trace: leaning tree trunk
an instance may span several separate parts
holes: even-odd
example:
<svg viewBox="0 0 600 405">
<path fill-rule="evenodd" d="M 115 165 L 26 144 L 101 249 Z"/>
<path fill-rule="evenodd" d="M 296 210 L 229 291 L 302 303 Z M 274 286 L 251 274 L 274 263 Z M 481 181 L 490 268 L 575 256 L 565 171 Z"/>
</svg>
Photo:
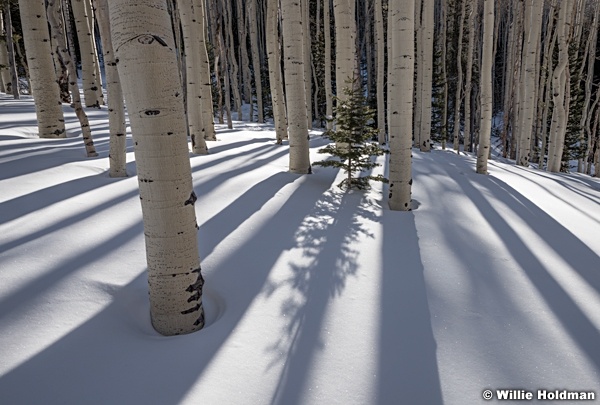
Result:
<svg viewBox="0 0 600 405">
<path fill-rule="evenodd" d="M 40 138 L 62 138 L 66 137 L 65 127 L 59 88 L 56 80 L 46 13 L 45 0 L 19 0 L 22 27 L 27 55 L 31 86 L 34 97 L 39 134 Z"/>
<path fill-rule="evenodd" d="M 278 0 L 267 0 L 266 35 L 266 42 L 268 59 L 270 87 L 272 102 L 273 116 L 275 128 L 277 144 L 282 144 L 286 134 L 287 129 L 285 111 L 285 102 L 281 70 L 281 51 L 279 47 L 278 19 Z"/>
<path fill-rule="evenodd" d="M 92 27 L 90 27 L 84 0 L 71 0 L 71 8 L 74 17 L 81 58 L 82 83 L 85 105 L 87 107 L 97 107 L 103 104 L 103 100 L 98 95 L 98 90 L 100 87 L 100 82 L 98 77 L 96 77 L 95 56 L 95 47 L 93 43 Z"/>
<path fill-rule="evenodd" d="M 493 50 L 494 16 L 494 0 L 484 0 L 483 29 L 483 34 L 481 74 L 481 114 L 479 142 L 477 152 L 477 163 L 476 172 L 480 174 L 488 174 L 487 166 L 490 149 L 491 140 L 492 106 L 493 99 L 492 84 Z"/>
<path fill-rule="evenodd" d="M 388 46 L 389 65 L 388 77 L 390 101 L 389 110 L 389 144 L 390 148 L 389 173 L 389 205 L 391 210 L 410 211 L 412 177 L 411 170 L 411 159 L 413 119 L 414 71 L 414 0 L 389 0 L 389 11 L 388 28 L 391 32 L 391 40 Z"/>
<path fill-rule="evenodd" d="M 311 172 L 311 168 L 309 156 L 309 142 L 304 70 L 302 27 L 302 16 L 300 4 L 295 0 L 281 0 L 284 50 L 285 59 L 284 64 L 284 77 L 286 94 L 289 144 L 289 169 L 291 173 L 306 174 Z"/>
<path fill-rule="evenodd" d="M 111 38 L 108 5 L 108 0 L 95 0 L 95 10 L 101 37 L 106 78 L 108 115 L 110 140 L 109 145 L 109 177 L 127 177 L 126 164 L 126 123 L 122 88 L 117 69 L 117 64 Z"/>
<path fill-rule="evenodd" d="M 81 101 L 75 66 L 69 53 L 64 34 L 64 28 L 62 22 L 62 14 L 59 2 L 61 0 L 48 0 L 47 14 L 52 34 L 52 42 L 59 60 L 67 74 L 68 87 L 71 93 L 72 105 L 79 121 L 82 132 L 82 137 L 86 151 L 87 157 L 96 157 L 98 154 L 95 149 L 88 117 L 83 108 Z"/>
<path fill-rule="evenodd" d="M 201 273 L 197 242 L 197 228 L 194 206 L 196 198 L 193 188 L 187 141 L 187 132 L 181 84 L 177 74 L 177 58 L 170 18 L 165 0 L 111 0 L 109 9 L 112 38 L 135 143 L 135 153 L 145 233 L 152 324 L 160 334 L 173 335 L 192 332 L 201 329 L 205 323 L 202 296 L 203 279 Z"/>
</svg>

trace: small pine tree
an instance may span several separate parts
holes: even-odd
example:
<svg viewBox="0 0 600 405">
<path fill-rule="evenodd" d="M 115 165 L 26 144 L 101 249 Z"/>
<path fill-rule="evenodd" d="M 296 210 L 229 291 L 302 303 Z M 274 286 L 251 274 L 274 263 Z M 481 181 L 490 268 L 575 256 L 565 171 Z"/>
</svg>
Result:
<svg viewBox="0 0 600 405">
<path fill-rule="evenodd" d="M 377 129 L 368 125 L 374 118 L 374 111 L 368 107 L 365 97 L 355 78 L 345 81 L 348 85 L 342 90 L 347 97 L 344 101 L 336 97 L 336 106 L 334 110 L 336 125 L 335 129 L 326 131 L 324 135 L 334 142 L 319 150 L 318 152 L 333 155 L 341 160 L 325 160 L 312 163 L 317 166 L 341 168 L 348 176 L 337 186 L 348 190 L 353 188 L 368 189 L 371 181 L 387 182 L 388 180 L 381 175 L 371 176 L 354 177 L 355 174 L 381 165 L 372 161 L 370 157 L 382 155 L 387 152 L 371 140 L 377 138 Z"/>
</svg>

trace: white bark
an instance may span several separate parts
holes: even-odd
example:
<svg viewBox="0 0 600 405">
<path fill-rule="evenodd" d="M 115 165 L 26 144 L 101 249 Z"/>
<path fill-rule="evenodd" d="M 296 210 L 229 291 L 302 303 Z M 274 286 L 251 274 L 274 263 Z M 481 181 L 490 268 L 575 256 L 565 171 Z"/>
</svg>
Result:
<svg viewBox="0 0 600 405">
<path fill-rule="evenodd" d="M 9 9 L 4 11 L 0 11 L 0 81 L 2 86 L 0 90 L 8 94 L 12 92 L 12 81 L 10 75 L 9 68 L 9 61 L 7 47 L 7 41 L 1 36 L 5 35 L 3 12 L 9 12 Z"/>
<path fill-rule="evenodd" d="M 109 149 L 109 173 L 110 177 L 126 177 L 126 126 L 124 105 L 122 88 L 117 69 L 117 64 L 111 38 L 108 5 L 108 0 L 95 0 L 96 4 L 95 8 L 102 44 L 106 79 L 110 142 Z"/>
<path fill-rule="evenodd" d="M 284 60 L 284 71 L 288 124 L 289 146 L 289 170 L 293 173 L 305 174 L 311 172 L 309 153 L 309 134 L 308 134 L 304 70 L 302 16 L 300 4 L 295 0 L 281 0 L 285 62 Z"/>
<path fill-rule="evenodd" d="M 474 47 L 476 26 L 475 21 L 475 17 L 477 14 L 477 2 L 472 2 L 469 14 L 469 30 L 467 51 L 464 96 L 464 131 L 463 135 L 464 149 L 465 152 L 470 151 L 471 139 L 471 102 L 472 80 L 472 71 Z"/>
<path fill-rule="evenodd" d="M 214 118 L 210 69 L 210 62 L 207 51 L 206 42 L 206 13 L 205 9 L 206 5 L 203 0 L 192 0 L 199 34 L 195 40 L 196 46 L 196 51 L 199 56 L 200 68 L 200 90 L 202 121 L 203 127 L 202 131 L 206 140 L 217 141 L 214 125 Z"/>
<path fill-rule="evenodd" d="M 39 136 L 43 138 L 62 138 L 66 137 L 63 112 L 59 89 L 54 69 L 45 4 L 45 0 L 19 0 L 20 13 L 29 69 L 31 88 L 34 95 Z"/>
<path fill-rule="evenodd" d="M 421 106 L 420 110 L 421 114 L 419 136 L 419 144 L 420 150 L 426 152 L 430 151 L 431 125 L 432 101 L 433 60 L 433 43 L 434 21 L 434 6 L 433 1 L 427 0 L 423 2 L 422 23 L 422 65 L 418 68 L 422 74 L 421 95 Z"/>
<path fill-rule="evenodd" d="M 415 0 L 390 0 L 388 26 L 391 33 L 391 40 L 388 45 L 389 65 L 388 78 L 390 100 L 389 129 L 389 144 L 390 148 L 389 169 L 389 191 L 388 202 L 391 210 L 410 211 L 412 177 L 411 170 L 411 159 L 413 118 L 414 72 L 414 16 Z"/>
<path fill-rule="evenodd" d="M 492 116 L 492 103 L 493 99 L 492 86 L 493 49 L 494 15 L 494 0 L 484 0 L 482 59 L 481 72 L 481 113 L 479 143 L 477 153 L 477 163 L 476 172 L 480 174 L 488 174 L 487 168 L 488 156 L 490 152 Z"/>
<path fill-rule="evenodd" d="M 331 4 L 331 0 L 324 0 L 324 40 L 325 44 L 324 47 L 325 59 L 324 63 L 325 75 L 325 84 L 324 82 L 326 101 L 326 117 L 327 121 L 326 126 L 327 131 L 333 129 L 333 99 L 331 66 L 331 36 L 330 31 L 331 15 L 330 10 Z"/>
<path fill-rule="evenodd" d="M 376 89 L 377 97 L 377 115 L 378 141 L 381 145 L 386 143 L 385 118 L 385 96 L 384 92 L 385 74 L 385 38 L 383 18 L 383 11 L 382 0 L 375 0 L 375 37 L 377 53 L 376 69 L 377 73 L 376 77 L 377 79 Z"/>
<path fill-rule="evenodd" d="M 521 100 L 520 124 L 519 145 L 517 153 L 517 165 L 528 167 L 531 157 L 531 142 L 533 127 L 533 121 L 537 104 L 535 97 L 537 93 L 536 67 L 537 63 L 542 21 L 543 3 L 535 0 L 527 0 L 526 6 L 529 10 L 526 14 L 528 18 L 524 25 L 526 29 L 525 37 L 526 41 L 523 51 L 523 86 L 520 94 Z"/>
<path fill-rule="evenodd" d="M 460 127 L 460 108 L 462 100 L 463 75 L 462 60 L 462 46 L 464 31 L 464 21 L 466 13 L 466 0 L 462 1 L 458 32 L 458 43 L 456 60 L 457 66 L 457 84 L 455 96 L 453 143 L 453 148 L 457 153 L 460 149 L 459 143 Z"/>
<path fill-rule="evenodd" d="M 333 0 L 334 8 L 336 51 L 336 75 L 335 79 L 336 85 L 336 95 L 341 101 L 348 98 L 343 92 L 343 88 L 349 86 L 345 81 L 358 77 L 355 72 L 356 64 L 356 32 L 355 9 L 355 0 Z"/>
<path fill-rule="evenodd" d="M 305 89 L 307 108 L 307 124 L 309 129 L 312 128 L 312 123 L 313 119 L 312 114 L 312 102 L 311 98 L 312 92 L 311 67 L 311 40 L 310 23 L 309 4 L 309 0 L 300 0 L 302 11 L 303 46 L 304 65 L 305 85 Z"/>
<path fill-rule="evenodd" d="M 203 108 L 208 107 L 202 103 L 202 96 L 200 88 L 202 83 L 204 74 L 200 70 L 205 67 L 201 62 L 200 53 L 196 43 L 197 38 L 203 35 L 197 22 L 197 16 L 191 1 L 178 2 L 178 8 L 181 24 L 185 53 L 186 84 L 185 88 L 186 92 L 188 133 L 191 140 L 193 153 L 203 155 L 208 154 L 208 149 L 205 141 L 203 117 Z"/>
<path fill-rule="evenodd" d="M 67 77 L 69 89 L 71 93 L 72 105 L 79 121 L 82 132 L 82 136 L 88 157 L 94 157 L 98 156 L 95 149 L 88 117 L 83 108 L 81 101 L 75 66 L 71 59 L 67 46 L 64 34 L 64 29 L 62 23 L 62 14 L 58 2 L 61 0 L 48 0 L 47 14 L 52 33 L 51 37 L 56 53 L 67 71 Z"/>
<path fill-rule="evenodd" d="M 559 172 L 561 168 L 562 154 L 563 153 L 567 122 L 567 111 L 569 101 L 565 94 L 568 85 L 567 72 L 569 62 L 568 47 L 568 38 L 570 30 L 570 13 L 572 9 L 572 1 L 568 0 L 563 0 L 560 6 L 559 15 L 556 28 L 558 32 L 559 59 L 558 64 L 553 72 L 552 81 L 553 102 L 554 108 L 550 133 L 547 170 L 553 172 Z"/>
<path fill-rule="evenodd" d="M 281 51 L 279 47 L 278 14 L 278 0 L 267 0 L 266 37 L 266 43 L 268 60 L 271 97 L 277 144 L 282 144 L 283 140 L 286 136 L 287 126 L 285 112 L 285 100 L 283 90 L 282 74 L 280 66 L 281 56 Z"/>
<path fill-rule="evenodd" d="M 109 9 L 112 38 L 135 143 L 135 152 L 145 233 L 152 324 L 159 333 L 166 335 L 189 333 L 202 328 L 204 324 L 204 313 L 202 305 L 202 280 L 197 244 L 197 229 L 194 206 L 196 198 L 193 188 L 186 133 L 187 135 L 181 83 L 178 79 L 176 54 L 170 18 L 164 0 L 111 0 Z"/>
<path fill-rule="evenodd" d="M 252 54 L 252 63 L 254 74 L 257 103 L 257 121 L 260 123 L 264 123 L 264 115 L 261 76 L 261 68 L 259 47 L 258 28 L 257 0 L 248 0 L 248 19 L 250 31 L 250 38 Z"/>
<path fill-rule="evenodd" d="M 85 106 L 88 107 L 97 107 L 103 104 L 103 100 L 99 97 L 98 90 L 101 86 L 99 79 L 96 75 L 95 56 L 95 46 L 93 42 L 93 37 L 84 0 L 71 0 L 71 7 L 74 17 L 81 58 L 81 68 L 82 82 Z"/>
</svg>

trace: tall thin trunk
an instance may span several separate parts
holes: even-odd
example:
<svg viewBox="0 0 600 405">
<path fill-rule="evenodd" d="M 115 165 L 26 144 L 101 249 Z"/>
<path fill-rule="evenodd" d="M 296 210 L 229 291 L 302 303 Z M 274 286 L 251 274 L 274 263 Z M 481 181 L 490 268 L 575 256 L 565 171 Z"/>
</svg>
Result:
<svg viewBox="0 0 600 405">
<path fill-rule="evenodd" d="M 15 55 L 13 35 L 13 31 L 12 18 L 9 5 L 8 0 L 5 1 L 6 33 L 7 52 L 8 62 L 8 67 L 10 78 L 10 89 L 7 89 L 7 93 L 12 92 L 13 98 L 18 100 L 20 97 L 20 92 L 17 69 Z"/>
<path fill-rule="evenodd" d="M 286 136 L 287 126 L 285 112 L 285 102 L 281 70 L 281 51 L 279 47 L 278 19 L 278 0 L 268 0 L 267 5 L 266 32 L 266 41 L 269 71 L 269 77 L 273 112 L 273 116 L 275 127 L 277 144 L 282 144 L 283 140 Z"/>
<path fill-rule="evenodd" d="M 335 35 L 336 41 L 336 94 L 339 100 L 345 100 L 348 96 L 344 94 L 343 88 L 348 86 L 347 81 L 357 77 L 355 70 L 356 64 L 356 39 L 355 0 L 334 0 Z"/>
<path fill-rule="evenodd" d="M 10 76 L 10 72 L 8 68 L 9 64 L 9 59 L 7 49 L 7 40 L 8 36 L 6 32 L 6 36 L 5 34 L 4 22 L 3 13 L 10 14 L 10 9 L 8 6 L 8 2 L 5 0 L 4 5 L 5 9 L 0 11 L 0 81 L 2 85 L 0 91 L 4 91 L 6 93 L 12 93 L 12 81 Z"/>
<path fill-rule="evenodd" d="M 61 63 L 67 72 L 68 83 L 71 94 L 72 101 L 72 105 L 79 120 L 87 156 L 92 157 L 98 156 L 94 145 L 88 117 L 83 108 L 81 101 L 75 66 L 68 51 L 68 48 L 65 39 L 62 21 L 62 13 L 60 7 L 59 0 L 48 0 L 47 14 L 52 33 L 52 44 L 56 47 L 55 52 L 58 56 Z"/>
<path fill-rule="evenodd" d="M 59 89 L 54 69 L 46 11 L 45 0 L 19 0 L 22 28 L 27 54 L 31 84 L 35 103 L 39 137 L 44 138 L 62 138 L 66 137 L 63 112 Z"/>
<path fill-rule="evenodd" d="M 455 97 L 454 114 L 453 145 L 453 149 L 457 152 L 459 151 L 460 122 L 461 114 L 460 115 L 461 105 L 463 98 L 462 94 L 463 80 L 462 53 L 464 29 L 464 21 L 466 14 L 466 4 L 467 0 L 462 0 L 458 32 L 457 57 L 456 55 L 457 71 L 457 81 Z"/>
<path fill-rule="evenodd" d="M 388 44 L 389 66 L 388 73 L 389 93 L 390 97 L 389 132 L 390 157 L 389 162 L 389 191 L 388 202 L 391 210 L 407 211 L 411 209 L 411 189 L 412 181 L 411 160 L 413 117 L 414 71 L 414 0 L 389 0 L 389 10 L 388 29 L 391 33 L 391 40 Z"/>
<path fill-rule="evenodd" d="M 87 15 L 87 11 L 84 0 L 71 0 L 71 9 L 73 13 L 79 46 L 81 59 L 81 67 L 84 98 L 86 107 L 97 107 L 103 104 L 103 100 L 99 97 L 98 90 L 101 86 L 99 79 L 96 74 L 95 57 L 95 46 L 93 42 L 92 27 L 89 26 L 89 20 Z"/>
<path fill-rule="evenodd" d="M 201 14 L 197 14 L 191 1 L 178 2 L 178 8 L 183 38 L 183 44 L 185 51 L 185 56 L 186 82 L 185 89 L 186 93 L 188 133 L 190 137 L 192 145 L 192 152 L 201 155 L 208 154 L 208 149 L 205 140 L 203 116 L 203 109 L 208 107 L 203 101 L 201 87 L 205 74 L 200 70 L 207 67 L 201 63 L 200 51 L 197 45 L 197 39 L 204 33 L 199 29 L 203 28 L 197 24 L 197 19 L 201 18 Z"/>
<path fill-rule="evenodd" d="M 548 171 L 557 172 L 561 170 L 562 155 L 564 147 L 564 141 L 566 133 L 567 119 L 567 111 L 569 101 L 565 94 L 568 84 L 567 75 L 569 62 L 568 47 L 568 38 L 570 30 L 570 15 L 572 7 L 572 0 L 563 0 L 560 6 L 559 15 L 556 28 L 558 31 L 559 60 L 557 67 L 553 70 L 552 81 L 553 102 L 554 108 L 550 133 L 548 159 Z"/>
<path fill-rule="evenodd" d="M 377 117 L 378 141 L 381 145 L 386 143 L 385 116 L 385 96 L 384 92 L 385 74 L 385 37 L 383 17 L 383 9 L 382 0 L 375 0 L 375 38 L 377 50 L 377 59 L 376 63 L 377 67 L 377 82 L 376 86 L 377 100 Z"/>
<path fill-rule="evenodd" d="M 430 151 L 431 125 L 432 99 L 433 61 L 433 44 L 434 22 L 434 5 L 432 1 L 424 1 L 422 15 L 422 63 L 418 70 L 422 73 L 421 96 L 421 113 L 419 137 L 419 144 L 420 150 L 426 152 Z"/>
<path fill-rule="evenodd" d="M 258 25 L 258 13 L 256 0 L 248 0 L 248 19 L 250 30 L 250 38 L 252 54 L 252 64 L 253 68 L 257 102 L 257 119 L 259 123 L 264 123 L 263 95 L 262 93 L 261 64 L 259 48 Z"/>
<path fill-rule="evenodd" d="M 312 128 L 312 123 L 313 119 L 312 112 L 312 101 L 311 97 L 312 93 L 311 64 L 312 59 L 311 44 L 310 19 L 309 6 L 309 0 L 300 0 L 302 11 L 303 46 L 304 68 L 306 101 L 307 105 L 307 124 L 309 129 Z"/>
<path fill-rule="evenodd" d="M 142 0 L 135 2 L 127 0 L 110 0 L 110 21 L 112 37 L 133 133 L 145 235 L 152 325 L 160 334 L 174 335 L 192 332 L 201 329 L 205 322 L 202 301 L 202 289 L 204 282 L 201 272 L 197 243 L 197 229 L 194 205 L 196 198 L 193 188 L 187 140 L 187 132 L 181 84 L 177 74 L 177 59 L 171 22 L 164 0 Z"/>
<path fill-rule="evenodd" d="M 303 48 L 302 11 L 299 3 L 295 0 L 281 0 L 285 63 L 284 61 L 284 73 L 288 123 L 289 145 L 289 170 L 293 173 L 304 174 L 312 172 L 309 157 L 309 138 L 307 120 L 304 68 Z"/>
<path fill-rule="evenodd" d="M 108 115 L 110 140 L 109 145 L 109 173 L 110 177 L 127 177 L 126 164 L 126 122 L 122 88 L 117 69 L 117 63 L 111 39 L 108 4 L 108 0 L 93 0 L 96 2 L 95 9 L 101 37 L 106 78 Z"/>
<path fill-rule="evenodd" d="M 327 130 L 331 130 L 333 127 L 333 101 L 332 80 L 331 67 L 332 69 L 331 51 L 331 19 L 330 14 L 331 4 L 331 0 L 324 0 L 324 51 L 325 55 L 324 59 L 325 79 L 324 87 L 325 85 L 326 107 L 326 120 L 327 118 L 326 126 Z"/>
<path fill-rule="evenodd" d="M 475 18 L 478 12 L 477 7 L 477 3 L 473 2 L 471 5 L 469 15 L 469 28 L 468 43 L 466 63 L 465 86 L 464 93 L 464 136 L 463 134 L 464 151 L 467 152 L 471 150 L 471 101 L 472 79 L 472 71 L 475 36 L 476 27 Z"/>
<path fill-rule="evenodd" d="M 442 149 L 446 150 L 446 146 L 448 134 L 448 91 L 447 62 L 447 0 L 441 0 L 440 7 L 440 15 L 441 19 L 440 23 L 441 27 L 441 40 L 442 54 L 440 64 L 441 62 L 441 79 L 443 84 L 441 128 L 441 139 Z"/>
<path fill-rule="evenodd" d="M 492 84 L 493 49 L 494 15 L 494 0 L 484 0 L 483 31 L 483 46 L 481 72 L 481 109 L 480 132 L 477 154 L 477 167 L 476 172 L 480 174 L 488 174 L 487 166 L 491 140 L 492 108 L 493 99 Z"/>
</svg>

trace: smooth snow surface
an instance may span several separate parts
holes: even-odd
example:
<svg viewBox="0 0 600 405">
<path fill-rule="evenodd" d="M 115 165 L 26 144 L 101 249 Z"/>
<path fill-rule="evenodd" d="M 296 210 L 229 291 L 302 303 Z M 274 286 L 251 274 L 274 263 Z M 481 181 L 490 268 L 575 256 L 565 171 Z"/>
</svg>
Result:
<svg viewBox="0 0 600 405">
<path fill-rule="evenodd" d="M 335 186 L 344 176 L 333 169 L 315 167 L 312 175 L 301 176 L 287 173 L 287 145 L 276 146 L 272 126 L 236 122 L 234 131 L 218 125 L 218 142 L 208 142 L 210 156 L 191 156 L 195 189 L 208 326 L 197 334 L 162 338 L 150 327 L 143 232 L 133 152 L 129 140 L 128 179 L 108 178 L 107 110 L 88 110 L 100 157 L 87 159 L 73 112 L 65 106 L 70 138 L 59 140 L 37 139 L 34 106 L 29 98 L 16 102 L 0 96 L 0 404 L 325 404 L 479 404 L 484 389 L 569 390 L 600 391 L 600 182 L 578 174 L 551 174 L 491 160 L 489 177 L 474 173 L 475 158 L 439 150 L 414 154 L 413 212 L 391 212 L 387 207 L 387 185 L 375 184 L 370 192 L 343 193 Z M 312 161 L 327 158 L 315 152 L 327 142 L 317 131 L 311 133 Z"/>
</svg>

